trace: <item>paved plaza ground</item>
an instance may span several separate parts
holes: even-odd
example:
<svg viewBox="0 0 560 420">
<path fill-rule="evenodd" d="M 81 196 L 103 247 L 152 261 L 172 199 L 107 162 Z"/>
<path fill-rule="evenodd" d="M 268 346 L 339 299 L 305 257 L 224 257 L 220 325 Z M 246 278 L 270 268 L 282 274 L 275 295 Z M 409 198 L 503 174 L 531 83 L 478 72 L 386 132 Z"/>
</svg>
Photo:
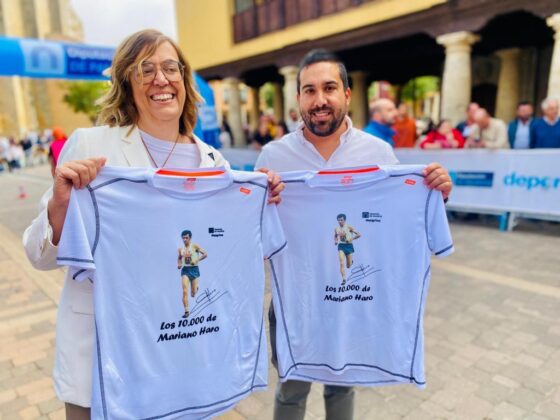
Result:
<svg viewBox="0 0 560 420">
<path fill-rule="evenodd" d="M 511 233 L 498 232 L 496 221 L 486 217 L 476 221 L 452 221 L 456 254 L 444 260 L 435 260 L 425 317 L 426 366 L 427 388 L 421 391 L 410 385 L 357 389 L 355 419 L 560 419 L 560 225 L 552 223 L 524 221 Z M 49 183 L 48 167 L 44 166 L 24 170 L 14 175 L 0 172 L 0 419 L 64 419 L 62 404 L 56 399 L 51 380 L 54 351 L 56 308 L 63 278 L 63 271 L 37 272 L 27 262 L 21 244 L 21 233 L 36 214 L 37 202 Z M 253 394 L 219 419 L 225 420 L 248 419 L 271 419 L 276 378 L 275 371 L 271 368 L 268 391 Z M 314 384 L 308 403 L 308 420 L 324 418 L 322 387 Z M 24 199 L 18 198 L 22 187 L 27 195 Z M 267 302 L 271 289 L 267 286 Z"/>
</svg>

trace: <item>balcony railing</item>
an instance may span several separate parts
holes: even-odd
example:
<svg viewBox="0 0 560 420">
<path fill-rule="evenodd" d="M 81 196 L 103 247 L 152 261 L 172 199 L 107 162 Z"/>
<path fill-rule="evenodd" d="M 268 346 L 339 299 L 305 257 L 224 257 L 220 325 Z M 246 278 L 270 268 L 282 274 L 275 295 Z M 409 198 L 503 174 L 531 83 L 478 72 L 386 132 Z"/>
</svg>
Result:
<svg viewBox="0 0 560 420">
<path fill-rule="evenodd" d="M 233 15 L 234 39 L 236 43 L 255 38 L 261 35 L 324 16 L 343 11 L 349 8 L 354 7 L 372 0 L 265 0 L 262 4 L 253 6 Z"/>
</svg>

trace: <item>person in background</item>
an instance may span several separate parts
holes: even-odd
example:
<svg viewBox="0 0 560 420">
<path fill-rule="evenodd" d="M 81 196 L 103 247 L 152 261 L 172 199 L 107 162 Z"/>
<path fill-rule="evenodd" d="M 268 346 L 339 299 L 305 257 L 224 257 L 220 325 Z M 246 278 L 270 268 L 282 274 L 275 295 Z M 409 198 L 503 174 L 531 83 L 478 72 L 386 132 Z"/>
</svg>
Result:
<svg viewBox="0 0 560 420">
<path fill-rule="evenodd" d="M 8 168 L 11 173 L 14 170 L 22 168 L 23 164 L 24 156 L 24 152 L 22 146 L 18 143 L 17 143 L 13 137 L 9 137 L 9 145 L 7 158 L 8 162 Z"/>
<path fill-rule="evenodd" d="M 9 148 L 10 146 L 8 138 L 0 135 L 0 171 L 4 171 L 5 169 L 9 169 L 8 159 L 9 155 Z"/>
<path fill-rule="evenodd" d="M 515 119 L 508 124 L 508 139 L 511 149 L 529 149 L 531 142 L 531 131 L 530 129 L 534 122 L 533 118 L 533 107 L 528 101 L 523 101 L 518 104 Z"/>
<path fill-rule="evenodd" d="M 429 132 L 424 140 L 418 145 L 423 149 L 450 149 L 463 148 L 465 141 L 460 132 L 452 126 L 450 120 L 442 119 L 433 130 Z"/>
<path fill-rule="evenodd" d="M 455 127 L 462 135 L 465 139 L 469 137 L 471 129 L 475 125 L 474 116 L 475 112 L 480 108 L 479 104 L 475 102 L 471 102 L 467 107 L 466 112 L 466 120 L 462 121 Z"/>
<path fill-rule="evenodd" d="M 510 147 L 507 136 L 507 128 L 504 122 L 500 119 L 492 118 L 484 108 L 479 108 L 474 113 L 474 120 L 475 124 L 470 131 L 469 136 L 465 144 L 465 148 L 477 148 L 500 149 L 509 149 Z"/>
<path fill-rule="evenodd" d="M 394 144 L 396 148 L 411 148 L 415 146 L 417 135 L 417 129 L 415 120 L 409 116 L 408 107 L 405 103 L 401 103 L 398 107 L 396 120 L 392 128 L 395 132 L 393 138 Z"/>
<path fill-rule="evenodd" d="M 264 145 L 273 140 L 270 130 L 270 122 L 269 118 L 265 116 L 261 116 L 257 129 L 254 133 L 251 140 L 250 147 L 255 150 L 261 150 Z"/>
<path fill-rule="evenodd" d="M 548 98 L 542 102 L 541 106 L 543 113 L 543 117 L 536 120 L 532 126 L 530 135 L 531 139 L 530 148 L 560 148 L 560 129 L 559 104 L 558 99 Z"/>
<path fill-rule="evenodd" d="M 289 132 L 288 128 L 286 124 L 283 120 L 281 120 L 276 123 L 275 128 L 275 133 L 274 140 L 276 140 L 280 139 Z"/>
<path fill-rule="evenodd" d="M 299 115 L 298 114 L 296 110 L 292 108 L 292 109 L 289 110 L 289 117 L 287 121 L 286 120 L 286 124 L 288 131 L 285 133 L 295 131 L 300 123 Z"/>
<path fill-rule="evenodd" d="M 370 120 L 364 129 L 365 132 L 383 140 L 393 146 L 394 146 L 393 137 L 395 135 L 395 131 L 390 127 L 395 123 L 397 116 L 397 110 L 393 101 L 386 98 L 381 98 L 372 102 L 370 106 Z"/>
<path fill-rule="evenodd" d="M 28 135 L 20 140 L 20 143 L 24 152 L 25 158 L 25 166 L 33 166 L 33 158 L 32 154 L 33 150 L 33 145 L 32 141 Z"/>
<path fill-rule="evenodd" d="M 223 120 L 221 127 L 221 130 L 219 135 L 219 139 L 221 143 L 223 148 L 228 148 L 232 147 L 233 143 L 233 137 L 231 129 L 227 121 L 227 117 L 224 113 Z"/>
<path fill-rule="evenodd" d="M 67 139 L 67 138 L 63 130 L 59 127 L 54 127 L 52 133 L 53 140 L 50 144 L 49 149 L 49 160 L 51 168 L 51 174 L 54 178 L 55 171 L 60 153 Z"/>
</svg>

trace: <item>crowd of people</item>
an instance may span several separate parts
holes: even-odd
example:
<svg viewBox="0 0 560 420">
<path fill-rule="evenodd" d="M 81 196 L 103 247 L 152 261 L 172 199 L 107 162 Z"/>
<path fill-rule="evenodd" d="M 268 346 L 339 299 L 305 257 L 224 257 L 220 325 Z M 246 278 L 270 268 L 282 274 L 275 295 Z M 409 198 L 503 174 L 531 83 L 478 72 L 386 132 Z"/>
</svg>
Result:
<svg viewBox="0 0 560 420">
<path fill-rule="evenodd" d="M 258 151 L 260 151 L 264 145 L 274 140 L 278 140 L 288 133 L 295 131 L 300 122 L 299 116 L 295 109 L 290 109 L 289 113 L 289 117 L 286 121 L 277 119 L 273 116 L 263 112 L 259 117 L 256 128 L 253 132 L 248 128 L 245 130 L 248 141 L 249 148 Z M 220 137 L 220 144 L 225 148 L 233 146 L 233 134 L 225 115 L 224 114 Z"/>
<path fill-rule="evenodd" d="M 0 134 L 0 172 L 11 172 L 18 169 L 44 163 L 49 162 L 51 166 L 51 171 L 54 173 L 58 157 L 67 138 L 65 133 L 60 127 L 53 127 L 55 128 L 46 130 L 40 135 L 35 132 L 31 132 L 17 141 L 14 137 L 5 137 Z"/>
<path fill-rule="evenodd" d="M 396 148 L 447 149 L 475 148 L 506 149 L 560 148 L 560 127 L 559 104 L 558 99 L 548 98 L 541 102 L 541 106 L 543 117 L 535 119 L 533 107 L 530 102 L 522 101 L 517 105 L 516 118 L 507 124 L 503 121 L 494 117 L 485 109 L 475 102 L 470 103 L 466 110 L 466 119 L 454 127 L 448 119 L 442 119 L 436 124 L 430 121 L 427 127 L 423 132 L 419 133 L 416 122 L 410 115 L 406 104 L 400 104 L 397 108 L 392 100 L 385 98 L 374 100 L 370 105 L 370 121 L 363 130 L 384 140 Z"/>
<path fill-rule="evenodd" d="M 541 102 L 542 118 L 535 118 L 532 103 L 523 100 L 517 105 L 516 118 L 508 123 L 494 117 L 476 102 L 471 102 L 467 107 L 464 120 L 454 126 L 450 120 L 442 119 L 435 123 L 431 120 L 426 123 L 411 116 L 407 103 L 401 103 L 397 106 L 390 98 L 380 98 L 371 102 L 369 108 L 370 120 L 362 130 L 385 141 L 395 148 L 446 149 L 472 149 L 476 148 L 507 149 L 560 148 L 560 127 L 559 100 L 548 98 Z M 291 108 L 287 121 L 279 120 L 267 113 L 260 114 L 254 131 L 245 129 L 249 148 L 258 151 L 266 144 L 296 130 L 301 121 L 297 111 Z M 224 115 L 220 138 L 223 148 L 233 146 L 233 134 Z"/>
<path fill-rule="evenodd" d="M 289 118 L 286 122 L 282 120 L 276 120 L 273 116 L 266 114 L 260 115 L 257 126 L 257 128 L 249 137 L 249 144 L 250 148 L 255 150 L 260 151 L 264 145 L 274 140 L 278 140 L 290 132 L 294 132 L 297 127 L 299 122 L 299 116 L 295 110 L 291 109 L 289 112 Z"/>
</svg>

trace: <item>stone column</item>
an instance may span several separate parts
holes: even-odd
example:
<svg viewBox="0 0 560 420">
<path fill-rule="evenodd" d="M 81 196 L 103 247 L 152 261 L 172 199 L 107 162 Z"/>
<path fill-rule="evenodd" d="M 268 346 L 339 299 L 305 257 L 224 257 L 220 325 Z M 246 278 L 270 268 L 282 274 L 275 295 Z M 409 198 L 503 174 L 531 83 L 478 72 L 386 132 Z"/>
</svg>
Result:
<svg viewBox="0 0 560 420">
<path fill-rule="evenodd" d="M 279 69 L 280 74 L 284 75 L 284 85 L 283 89 L 284 105 L 284 110 L 283 117 L 284 121 L 287 121 L 289 117 L 289 110 L 292 109 L 298 110 L 298 105 L 296 97 L 297 93 L 297 78 L 298 66 L 286 66 Z"/>
<path fill-rule="evenodd" d="M 554 45 L 551 63 L 549 79 L 547 96 L 560 99 L 560 13 L 556 13 L 547 19 L 548 26 L 552 27 L 555 33 L 554 36 Z"/>
<path fill-rule="evenodd" d="M 514 118 L 516 114 L 516 107 L 519 100 L 519 81 L 520 75 L 519 62 L 519 58 L 521 50 L 517 48 L 508 49 L 497 51 L 496 55 L 501 59 L 496 102 L 496 117 L 507 122 Z"/>
<path fill-rule="evenodd" d="M 259 117 L 259 107 L 260 103 L 259 92 L 259 88 L 255 87 L 248 87 L 249 93 L 249 98 L 248 102 L 250 103 L 249 112 L 249 124 L 251 131 L 255 131 L 257 129 Z"/>
<path fill-rule="evenodd" d="M 439 120 L 441 105 L 441 96 L 439 92 L 435 92 L 434 94 L 432 103 L 431 108 L 431 112 L 430 117 L 434 122 Z"/>
<path fill-rule="evenodd" d="M 246 142 L 245 135 L 243 129 L 241 110 L 241 98 L 239 86 L 240 81 L 237 78 L 229 77 L 223 80 L 224 85 L 228 92 L 228 110 L 227 119 L 233 135 L 233 147 L 246 147 Z"/>
<path fill-rule="evenodd" d="M 437 38 L 437 42 L 445 47 L 446 54 L 442 82 L 441 95 L 442 93 L 441 114 L 442 118 L 450 119 L 453 125 L 464 119 L 466 108 L 471 99 L 471 46 L 480 39 L 479 37 L 469 32 L 462 31 L 443 35 Z"/>
<path fill-rule="evenodd" d="M 272 83 L 274 91 L 274 98 L 273 105 L 274 117 L 276 121 L 282 120 L 284 119 L 283 112 L 283 107 L 284 101 L 283 99 L 282 84 L 274 82 L 276 83 Z"/>
<path fill-rule="evenodd" d="M 367 73 L 362 71 L 355 71 L 350 73 L 350 76 L 352 80 L 352 87 L 350 108 L 353 124 L 356 128 L 362 128 L 367 124 L 369 119 L 368 116 L 367 89 L 366 83 Z"/>
</svg>

